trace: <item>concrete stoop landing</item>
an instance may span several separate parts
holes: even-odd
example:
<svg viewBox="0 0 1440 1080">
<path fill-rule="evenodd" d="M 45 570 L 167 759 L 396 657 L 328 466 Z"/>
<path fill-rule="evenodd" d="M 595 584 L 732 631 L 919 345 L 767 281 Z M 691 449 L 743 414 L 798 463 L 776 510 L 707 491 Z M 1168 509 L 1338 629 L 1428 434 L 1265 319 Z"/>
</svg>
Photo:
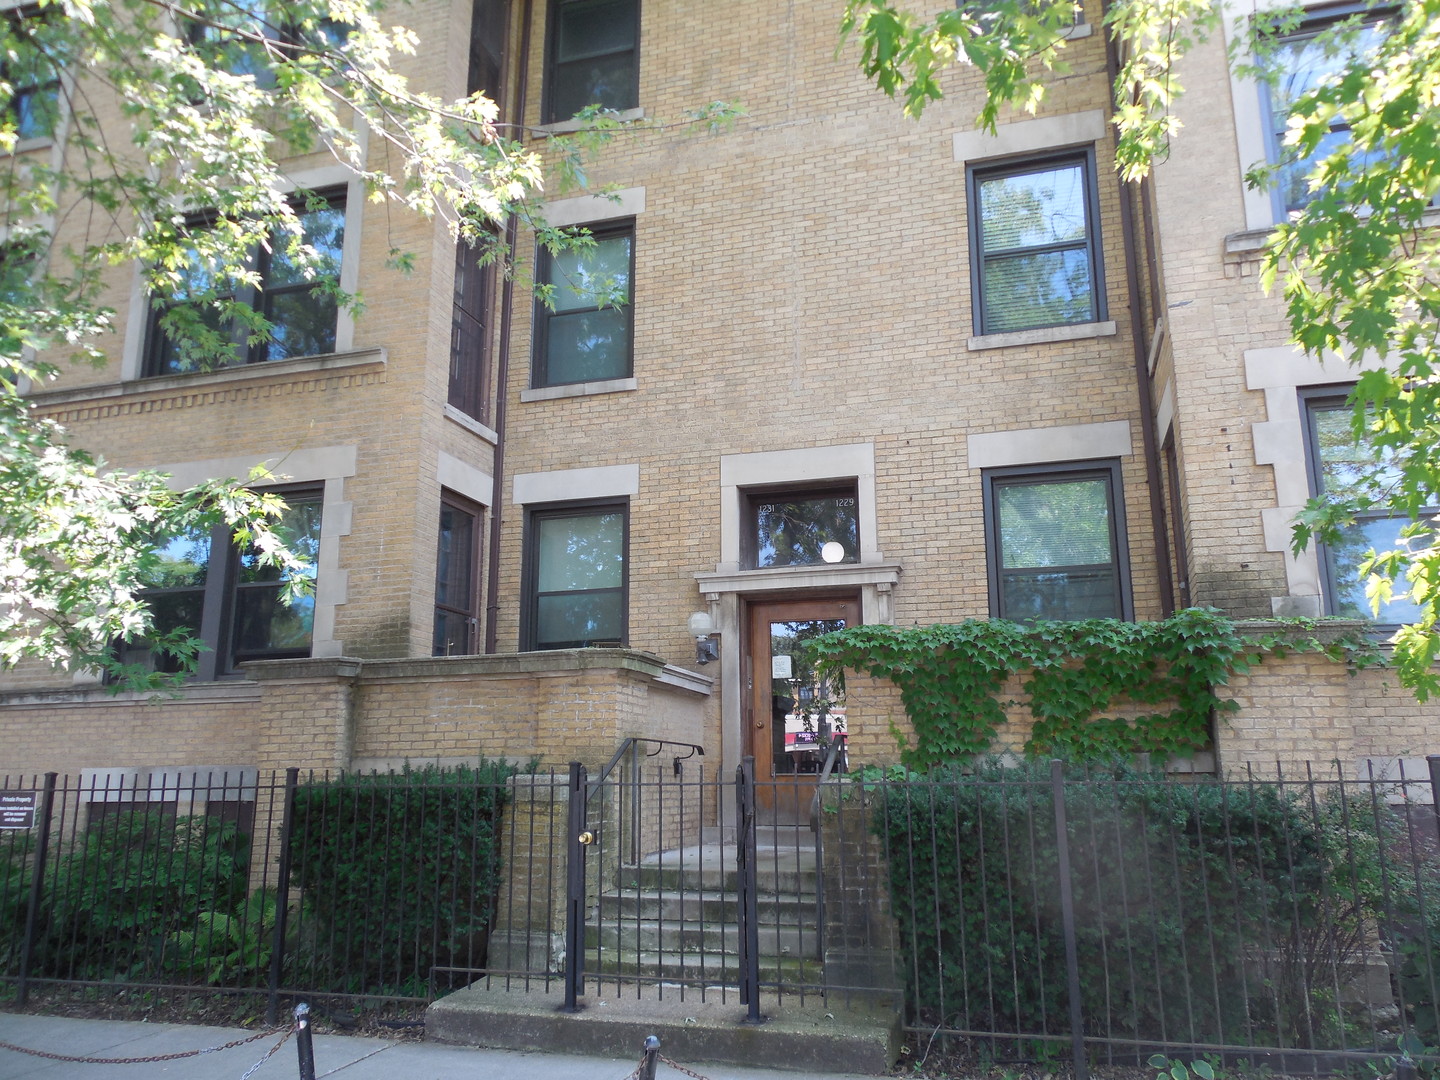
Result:
<svg viewBox="0 0 1440 1080">
<path fill-rule="evenodd" d="M 848 1006 L 807 994 L 803 1005 L 797 995 L 778 1000 L 772 995 L 762 995 L 763 1024 L 746 1024 L 747 1010 L 731 987 L 722 1002 L 719 990 L 681 992 L 678 987 L 625 987 L 617 998 L 592 994 L 581 999 L 581 1012 L 562 1013 L 563 994 L 558 979 L 550 990 L 472 986 L 434 1002 L 426 1012 L 426 1039 L 449 1044 L 611 1056 L 639 1061 L 646 1036 L 659 1036 L 663 1055 L 694 1070 L 708 1063 L 826 1073 L 884 1075 L 899 1056 L 901 1030 L 899 1013 L 893 1007 L 853 998 Z"/>
</svg>

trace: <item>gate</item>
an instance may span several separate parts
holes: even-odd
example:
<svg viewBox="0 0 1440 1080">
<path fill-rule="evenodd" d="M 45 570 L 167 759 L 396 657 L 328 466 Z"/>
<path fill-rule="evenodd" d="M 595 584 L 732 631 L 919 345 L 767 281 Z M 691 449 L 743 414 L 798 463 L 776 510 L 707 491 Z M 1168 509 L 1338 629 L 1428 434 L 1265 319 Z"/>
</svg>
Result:
<svg viewBox="0 0 1440 1080">
<path fill-rule="evenodd" d="M 768 794 L 756 780 L 753 758 L 745 758 L 731 781 L 687 761 L 702 754 L 695 747 L 651 740 L 648 757 L 632 739 L 593 782 L 579 763 L 571 764 L 566 912 L 565 1009 L 576 1010 L 582 994 L 664 993 L 737 996 L 751 1022 L 761 1022 L 761 994 L 813 994 L 823 990 L 821 891 L 816 834 L 808 825 L 764 825 L 757 822 L 757 810 Z M 667 768 L 646 765 L 667 748 L 681 750 Z"/>
</svg>

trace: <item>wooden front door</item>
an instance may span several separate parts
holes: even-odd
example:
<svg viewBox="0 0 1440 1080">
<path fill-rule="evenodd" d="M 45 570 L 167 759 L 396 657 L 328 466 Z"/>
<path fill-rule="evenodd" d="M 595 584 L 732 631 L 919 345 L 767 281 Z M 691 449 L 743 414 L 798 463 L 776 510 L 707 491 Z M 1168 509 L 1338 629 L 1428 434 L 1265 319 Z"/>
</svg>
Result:
<svg viewBox="0 0 1440 1080">
<path fill-rule="evenodd" d="M 841 599 L 754 602 L 749 606 L 748 651 L 747 752 L 756 758 L 757 804 L 764 823 L 803 824 L 809 821 L 809 809 L 830 739 L 846 737 L 844 683 L 821 677 L 808 642 L 821 635 L 859 622 L 859 600 Z"/>
</svg>

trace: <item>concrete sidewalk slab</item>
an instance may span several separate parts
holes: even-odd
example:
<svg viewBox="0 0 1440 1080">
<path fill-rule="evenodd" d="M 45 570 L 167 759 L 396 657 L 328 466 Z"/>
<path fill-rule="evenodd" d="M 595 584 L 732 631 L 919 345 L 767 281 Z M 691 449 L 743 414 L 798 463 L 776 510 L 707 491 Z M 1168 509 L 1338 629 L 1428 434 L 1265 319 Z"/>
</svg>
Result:
<svg viewBox="0 0 1440 1080">
<path fill-rule="evenodd" d="M 626 1080 L 640 1060 L 640 1047 L 624 1058 L 449 1046 L 431 1042 L 403 1042 L 347 1036 L 315 1036 L 314 1045 L 317 1078 L 332 1077 L 343 1080 Z M 136 1058 L 219 1046 L 255 1033 L 240 1029 L 53 1017 L 0 1012 L 0 1042 L 70 1056 Z M 279 1034 L 230 1049 L 166 1062 L 103 1065 L 54 1061 L 0 1048 L 0 1080 L 148 1080 L 151 1076 L 189 1080 L 239 1080 L 279 1039 Z M 783 1071 L 725 1066 L 694 1066 L 663 1045 L 661 1052 L 710 1080 L 863 1080 L 853 1073 Z M 252 1080 L 295 1080 L 299 1074 L 293 1037 L 253 1073 Z M 661 1064 L 656 1080 L 678 1080 L 683 1075 Z"/>
</svg>

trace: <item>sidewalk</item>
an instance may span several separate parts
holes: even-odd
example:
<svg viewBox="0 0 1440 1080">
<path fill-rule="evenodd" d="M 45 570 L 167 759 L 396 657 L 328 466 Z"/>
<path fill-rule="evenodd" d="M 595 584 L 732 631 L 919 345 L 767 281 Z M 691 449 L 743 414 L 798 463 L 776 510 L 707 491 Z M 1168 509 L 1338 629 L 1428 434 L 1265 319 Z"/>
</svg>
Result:
<svg viewBox="0 0 1440 1080">
<path fill-rule="evenodd" d="M 621 1080 L 632 1074 L 642 1055 L 640 1045 L 628 1061 L 609 1058 L 456 1047 L 424 1042 L 393 1042 L 381 1039 L 326 1035 L 314 1037 L 316 1078 L 331 1076 L 344 1080 Z M 0 1012 L 0 1041 L 62 1055 L 114 1058 L 140 1058 L 217 1046 L 255 1034 L 241 1029 L 99 1020 L 83 1020 Z M 163 1062 L 105 1065 L 54 1061 L 0 1048 L 0 1080 L 147 1080 L 151 1077 L 172 1077 L 187 1080 L 239 1080 L 280 1039 L 278 1034 L 223 1051 Z M 709 1080 L 866 1080 L 858 1075 L 824 1074 L 717 1066 L 680 1060 L 679 1064 Z M 251 1080 L 295 1080 L 299 1075 L 294 1037 L 253 1073 Z M 661 1062 L 656 1080 L 678 1080 L 685 1075 Z"/>
</svg>

